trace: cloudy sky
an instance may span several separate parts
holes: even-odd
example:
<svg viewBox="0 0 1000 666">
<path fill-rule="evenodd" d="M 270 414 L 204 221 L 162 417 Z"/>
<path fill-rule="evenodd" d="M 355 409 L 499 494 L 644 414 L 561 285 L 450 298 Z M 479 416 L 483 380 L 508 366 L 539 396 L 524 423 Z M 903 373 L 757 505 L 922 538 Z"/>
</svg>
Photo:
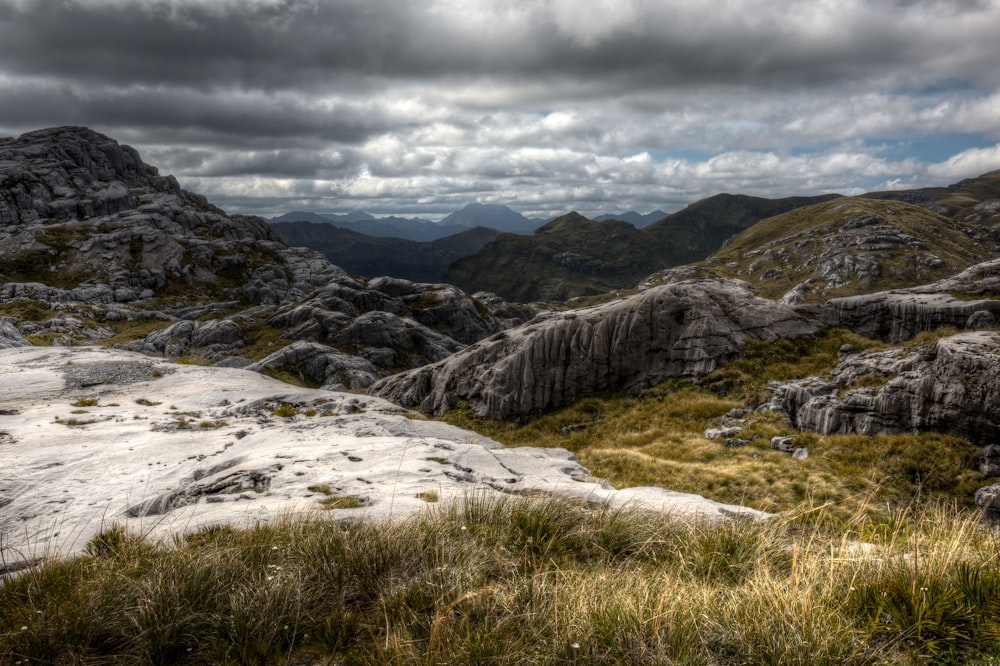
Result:
<svg viewBox="0 0 1000 666">
<path fill-rule="evenodd" d="M 231 211 L 272 215 L 296 209 L 439 216 L 471 202 L 506 204 L 528 215 L 662 209 L 669 211 L 721 191 L 773 197 L 945 184 L 1000 168 L 1000 0 L 0 0 L 0 136 L 56 125 L 88 125 L 138 149 L 146 160 Z"/>
</svg>

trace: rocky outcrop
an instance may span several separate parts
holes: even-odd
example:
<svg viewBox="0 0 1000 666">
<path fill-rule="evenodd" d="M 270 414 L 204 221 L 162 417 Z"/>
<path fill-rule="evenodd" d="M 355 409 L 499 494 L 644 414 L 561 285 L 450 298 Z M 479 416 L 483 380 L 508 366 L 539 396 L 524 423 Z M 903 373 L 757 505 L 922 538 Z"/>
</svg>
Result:
<svg viewBox="0 0 1000 666">
<path fill-rule="evenodd" d="M 809 335 L 817 330 L 818 324 L 804 318 L 790 308 L 755 297 L 749 285 L 739 281 L 699 280 L 651 289 L 613 303 L 542 317 L 512 330 L 496 334 L 440 362 L 382 380 L 369 389 L 371 393 L 426 412 L 440 414 L 465 400 L 477 415 L 509 418 L 568 403 L 592 392 L 613 388 L 640 390 L 670 377 L 696 377 L 712 371 L 718 364 L 737 356 L 748 338 L 770 339 Z"/>
<path fill-rule="evenodd" d="M 9 307 L 18 330 L 58 345 L 90 343 L 113 337 L 126 324 L 172 322 L 125 345 L 131 350 L 173 358 L 188 357 L 235 366 L 268 356 L 258 367 L 276 370 L 277 364 L 303 358 L 301 345 L 280 355 L 280 346 L 296 340 L 327 346 L 318 360 L 305 361 L 307 369 L 287 367 L 311 383 L 363 388 L 377 377 L 436 361 L 514 323 L 496 318 L 487 307 L 450 285 L 422 284 L 396 279 L 355 280 L 314 250 L 287 247 L 261 218 L 227 214 L 146 164 L 134 150 L 86 128 L 67 126 L 0 140 L 0 308 L 17 301 L 36 301 L 45 317 L 19 317 L 23 307 Z"/>
<path fill-rule="evenodd" d="M 767 407 L 785 412 L 795 427 L 824 434 L 849 433 L 869 434 L 926 431 L 946 432 L 967 439 L 981 447 L 1000 441 L 1000 333 L 980 331 L 962 333 L 938 340 L 933 346 L 852 353 L 844 353 L 830 380 L 815 377 L 772 385 L 773 397 Z"/>
<path fill-rule="evenodd" d="M 6 349 L 15 347 L 30 346 L 30 344 L 10 321 L 0 318 L 0 349 Z"/>
<path fill-rule="evenodd" d="M 143 163 L 136 151 L 84 127 L 63 127 L 28 133 L 16 138 L 0 139 L 0 277 L 6 292 L 23 290 L 16 285 L 39 282 L 54 290 L 48 300 L 105 304 L 174 297 L 197 288 L 202 299 L 238 299 L 246 302 L 279 304 L 299 298 L 329 279 L 345 274 L 317 253 L 300 249 L 291 251 L 261 218 L 225 214 L 201 196 L 183 190 L 173 177 L 160 175 L 155 167 Z"/>
<path fill-rule="evenodd" d="M 476 433 L 418 417 L 378 398 L 294 387 L 245 370 L 179 365 L 123 351 L 79 347 L 49 348 L 30 347 L 0 351 L 0 452 L 0 577 L 41 557 L 75 554 L 111 523 L 155 538 L 168 538 L 210 525 L 257 525 L 299 514 L 345 520 L 398 518 L 427 508 L 434 498 L 444 503 L 470 496 L 493 497 L 511 494 L 556 495 L 616 508 L 626 506 L 714 520 L 736 512 L 762 517 L 761 513 L 659 488 L 635 488 L 619 491 L 593 476 L 565 449 L 507 448 Z M 332 498 L 356 507 L 323 511 Z M 83 398 L 89 406 L 84 410 L 73 404 Z"/>
<path fill-rule="evenodd" d="M 928 285 L 871 294 L 831 299 L 825 304 L 822 315 L 829 324 L 848 328 L 867 337 L 881 339 L 894 343 L 907 340 L 919 333 L 947 326 L 958 328 L 980 329 L 994 327 L 1000 318 L 1000 301 L 994 297 L 1000 296 L 1000 260 L 991 260 L 970 267 L 952 276 Z"/>
<path fill-rule="evenodd" d="M 292 369 L 303 383 L 316 385 L 328 390 L 364 389 L 374 383 L 379 375 L 379 370 L 368 360 L 359 356 L 345 354 L 329 346 L 299 340 L 253 364 L 245 369 L 259 372 L 270 369 L 283 370 Z"/>
</svg>

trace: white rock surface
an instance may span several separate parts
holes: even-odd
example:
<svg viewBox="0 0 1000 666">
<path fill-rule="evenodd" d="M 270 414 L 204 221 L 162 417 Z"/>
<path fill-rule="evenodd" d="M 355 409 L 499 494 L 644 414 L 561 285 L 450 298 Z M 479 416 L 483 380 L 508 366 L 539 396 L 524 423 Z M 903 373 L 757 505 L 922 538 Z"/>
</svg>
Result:
<svg viewBox="0 0 1000 666">
<path fill-rule="evenodd" d="M 295 512 L 318 512 L 327 494 L 309 488 L 328 484 L 329 494 L 357 497 L 365 506 L 321 513 L 338 519 L 358 516 L 379 519 L 401 516 L 428 506 L 417 494 L 434 490 L 442 501 L 472 492 L 553 493 L 616 505 L 632 504 L 676 514 L 715 517 L 736 511 L 763 514 L 653 487 L 617 491 L 591 475 L 564 449 L 506 448 L 477 434 L 418 416 L 379 398 L 294 387 L 245 370 L 175 364 L 129 352 L 98 348 L 20 347 L 0 351 L 0 570 L 11 570 L 41 557 L 78 552 L 94 534 L 116 522 L 156 538 L 220 522 L 247 525 Z M 284 418 L 272 413 L 282 403 L 318 413 Z M 98 400 L 97 406 L 72 406 L 81 399 Z"/>
</svg>

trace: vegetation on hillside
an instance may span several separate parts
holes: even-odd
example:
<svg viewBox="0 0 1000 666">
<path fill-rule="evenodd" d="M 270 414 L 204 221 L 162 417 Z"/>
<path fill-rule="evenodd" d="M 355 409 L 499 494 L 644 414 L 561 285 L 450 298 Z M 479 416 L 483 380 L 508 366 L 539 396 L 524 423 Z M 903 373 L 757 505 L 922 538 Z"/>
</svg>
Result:
<svg viewBox="0 0 1000 666">
<path fill-rule="evenodd" d="M 456 261 L 445 271 L 445 279 L 468 292 L 489 291 L 516 302 L 545 301 L 563 301 L 573 297 L 597 295 L 612 290 L 628 288 L 655 271 L 704 259 L 721 247 L 726 239 L 764 218 L 830 198 L 836 195 L 768 199 L 738 195 L 720 194 L 698 202 L 642 229 L 620 221 L 596 222 L 576 213 L 567 214 L 538 229 L 533 236 L 502 234 L 476 254 Z"/>
<path fill-rule="evenodd" d="M 767 298 L 780 298 L 795 286 L 805 284 L 810 288 L 802 294 L 810 301 L 906 287 L 934 282 L 995 255 L 983 245 L 972 228 L 916 205 L 898 201 L 855 198 L 840 199 L 801 208 L 761 221 L 731 238 L 723 249 L 691 267 L 691 275 L 737 278 L 749 281 Z"/>
</svg>

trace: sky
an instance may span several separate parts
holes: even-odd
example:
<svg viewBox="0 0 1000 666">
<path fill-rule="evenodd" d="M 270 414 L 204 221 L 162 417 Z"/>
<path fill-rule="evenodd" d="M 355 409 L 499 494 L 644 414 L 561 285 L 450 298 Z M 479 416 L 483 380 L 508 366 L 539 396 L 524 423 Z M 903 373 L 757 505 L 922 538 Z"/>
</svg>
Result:
<svg viewBox="0 0 1000 666">
<path fill-rule="evenodd" d="M 60 125 L 86 125 L 136 148 L 145 160 L 229 211 L 271 216 L 294 210 L 376 213 L 438 218 L 471 202 L 506 205 L 529 216 L 548 217 L 576 209 L 582 213 L 672 211 L 720 191 L 774 197 L 943 185 L 1000 168 L 1000 0 L 86 0 L 0 0 L 0 136 Z"/>
</svg>

